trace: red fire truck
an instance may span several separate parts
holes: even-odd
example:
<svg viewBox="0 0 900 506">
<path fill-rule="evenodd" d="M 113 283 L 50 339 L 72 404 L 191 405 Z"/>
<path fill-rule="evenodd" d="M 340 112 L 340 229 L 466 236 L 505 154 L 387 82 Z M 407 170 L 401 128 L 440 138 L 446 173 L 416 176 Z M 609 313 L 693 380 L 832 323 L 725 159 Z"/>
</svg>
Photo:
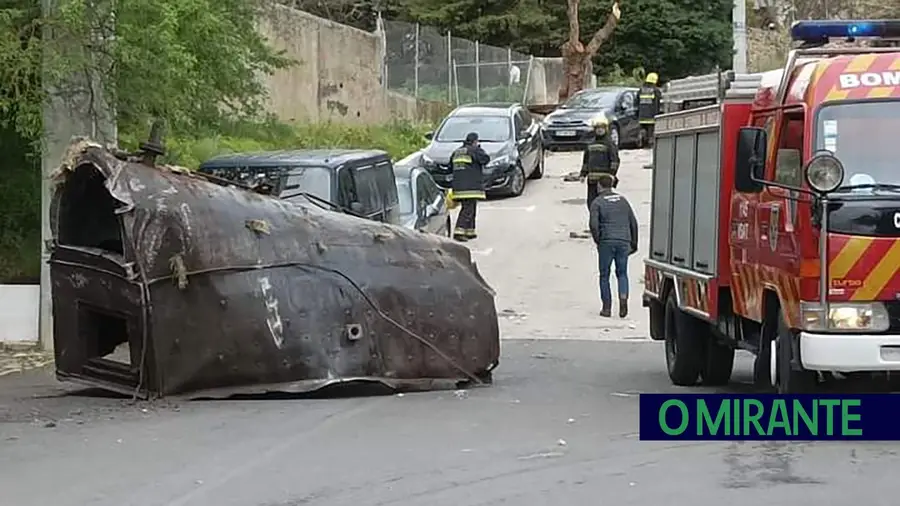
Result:
<svg viewBox="0 0 900 506">
<path fill-rule="evenodd" d="M 753 75 L 717 74 L 674 81 L 664 95 L 665 103 L 677 110 L 656 117 L 650 249 L 645 265 L 644 306 L 649 308 L 652 339 L 664 340 L 669 376 L 676 385 L 723 385 L 730 380 L 736 348 L 756 353 L 754 381 L 783 393 L 810 391 L 822 380 L 849 374 L 900 371 L 900 48 L 826 48 L 829 40 L 900 38 L 900 21 L 803 21 L 792 25 L 792 37 L 799 47 L 791 52 L 784 69 Z"/>
</svg>

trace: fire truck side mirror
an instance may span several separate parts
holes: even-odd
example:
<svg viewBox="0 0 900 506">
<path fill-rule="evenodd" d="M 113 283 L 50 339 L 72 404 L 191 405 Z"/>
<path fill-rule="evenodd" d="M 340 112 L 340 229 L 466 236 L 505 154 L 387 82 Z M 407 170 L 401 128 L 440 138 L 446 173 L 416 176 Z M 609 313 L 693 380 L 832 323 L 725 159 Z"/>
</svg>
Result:
<svg viewBox="0 0 900 506">
<path fill-rule="evenodd" d="M 735 167 L 735 190 L 742 193 L 760 193 L 764 187 L 767 146 L 767 133 L 764 129 L 756 127 L 742 127 L 739 132 L 736 152 Z"/>
</svg>

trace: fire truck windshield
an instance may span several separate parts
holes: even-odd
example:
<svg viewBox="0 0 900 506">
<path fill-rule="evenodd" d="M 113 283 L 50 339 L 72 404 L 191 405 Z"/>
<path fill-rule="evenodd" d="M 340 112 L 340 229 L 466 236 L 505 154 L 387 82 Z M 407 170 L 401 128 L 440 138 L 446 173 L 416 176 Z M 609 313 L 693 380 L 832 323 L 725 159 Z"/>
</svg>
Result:
<svg viewBox="0 0 900 506">
<path fill-rule="evenodd" d="M 878 190 L 898 191 L 900 187 L 900 150 L 897 139 L 900 132 L 900 101 L 872 101 L 868 102 L 851 102 L 825 105 L 818 113 L 815 141 L 815 150 L 828 149 L 841 161 L 845 169 L 844 183 L 837 191 L 847 191 L 864 188 Z"/>
</svg>

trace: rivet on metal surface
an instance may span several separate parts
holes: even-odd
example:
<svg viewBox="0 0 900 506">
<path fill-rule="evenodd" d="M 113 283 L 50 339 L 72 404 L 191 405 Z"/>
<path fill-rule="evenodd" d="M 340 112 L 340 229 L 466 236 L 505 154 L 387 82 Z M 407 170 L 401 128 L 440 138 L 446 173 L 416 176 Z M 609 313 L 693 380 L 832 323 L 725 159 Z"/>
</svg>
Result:
<svg viewBox="0 0 900 506">
<path fill-rule="evenodd" d="M 362 326 L 359 324 L 349 324 L 345 326 L 345 329 L 348 340 L 353 341 L 359 340 L 363 336 Z"/>
</svg>

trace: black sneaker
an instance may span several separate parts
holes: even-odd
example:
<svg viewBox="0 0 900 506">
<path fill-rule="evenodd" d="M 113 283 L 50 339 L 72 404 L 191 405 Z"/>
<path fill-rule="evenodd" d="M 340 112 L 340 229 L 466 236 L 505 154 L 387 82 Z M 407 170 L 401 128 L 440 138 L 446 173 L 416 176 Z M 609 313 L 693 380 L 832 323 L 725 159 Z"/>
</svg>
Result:
<svg viewBox="0 0 900 506">
<path fill-rule="evenodd" d="M 603 307 L 600 312 L 600 316 L 603 317 L 611 317 L 611 312 L 610 308 L 606 307 Z"/>
<path fill-rule="evenodd" d="M 628 311 L 628 300 L 623 298 L 624 299 L 620 299 L 619 310 L 619 318 L 623 318 L 627 317 Z"/>
</svg>

